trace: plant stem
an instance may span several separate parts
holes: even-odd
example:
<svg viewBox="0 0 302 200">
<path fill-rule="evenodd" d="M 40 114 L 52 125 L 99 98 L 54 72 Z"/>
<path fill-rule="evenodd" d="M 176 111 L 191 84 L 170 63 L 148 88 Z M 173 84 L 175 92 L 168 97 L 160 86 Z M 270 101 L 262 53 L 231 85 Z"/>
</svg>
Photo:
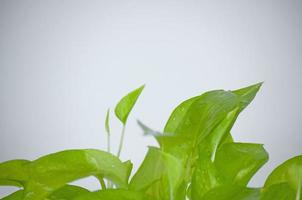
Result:
<svg viewBox="0 0 302 200">
<path fill-rule="evenodd" d="M 107 136 L 107 152 L 110 153 L 111 153 L 111 141 L 110 138 L 111 140 L 110 135 L 111 135 L 108 131 Z M 112 182 L 108 180 L 107 183 L 107 188 L 110 188 L 108 189 L 112 188 Z"/>
<path fill-rule="evenodd" d="M 296 196 L 296 200 L 300 200 L 301 187 L 301 183 L 302 181 L 300 181 L 298 185 Z"/>
<path fill-rule="evenodd" d="M 120 157 L 121 151 L 122 151 L 124 138 L 125 132 L 125 126 L 126 128 L 125 124 L 123 124 L 123 128 L 122 129 L 120 141 L 119 148 L 117 153 L 117 157 Z"/>
<path fill-rule="evenodd" d="M 106 185 L 102 176 L 97 176 L 97 178 L 99 181 L 101 185 L 102 189 L 102 190 L 106 190 L 106 188 L 107 190 Z"/>
<path fill-rule="evenodd" d="M 110 135 L 108 132 L 107 137 L 107 152 L 110 153 L 111 151 L 111 147 L 110 149 L 111 145 L 110 139 Z"/>
</svg>

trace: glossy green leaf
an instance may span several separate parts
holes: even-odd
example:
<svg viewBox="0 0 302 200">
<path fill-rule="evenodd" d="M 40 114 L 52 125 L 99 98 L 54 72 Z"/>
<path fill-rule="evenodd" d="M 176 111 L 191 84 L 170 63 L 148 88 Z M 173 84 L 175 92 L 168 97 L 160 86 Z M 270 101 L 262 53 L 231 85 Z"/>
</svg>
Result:
<svg viewBox="0 0 302 200">
<path fill-rule="evenodd" d="M 57 190 L 48 197 L 47 199 L 52 200 L 71 200 L 79 196 L 85 195 L 91 193 L 90 191 L 84 188 L 77 186 L 71 185 L 67 185 Z"/>
<path fill-rule="evenodd" d="M 19 190 L 3 198 L 0 199 L 2 200 L 22 200 L 24 195 L 24 191 L 23 190 Z"/>
<path fill-rule="evenodd" d="M 285 162 L 279 166 L 270 174 L 265 183 L 264 189 L 265 188 L 266 189 L 270 187 L 275 184 L 286 183 L 295 191 L 295 196 L 297 200 L 301 199 L 302 197 L 302 156 L 297 156 L 295 157 L 290 159 Z"/>
<path fill-rule="evenodd" d="M 153 196 L 153 200 L 159 192 L 163 199 L 168 199 L 172 200 L 176 199 L 177 189 L 180 185 L 182 181 L 183 167 L 179 160 L 173 156 L 169 154 L 165 153 L 159 149 L 154 147 L 150 147 L 148 152 L 142 164 L 138 170 L 133 177 L 130 183 L 130 189 L 138 191 L 145 191 L 155 184 L 166 185 L 162 188 L 156 186 L 156 190 L 162 190 L 160 191 L 154 191 L 154 187 L 148 191 L 152 191 L 150 195 Z"/>
<path fill-rule="evenodd" d="M 199 96 L 190 99 L 180 104 L 172 113 L 165 127 L 164 132 L 167 133 L 173 133 L 178 136 L 184 136 L 189 137 L 192 139 L 182 140 L 183 142 L 194 141 L 193 144 L 187 145 L 176 143 L 174 144 L 170 142 L 170 146 L 164 149 L 169 149 L 167 152 L 183 159 L 185 163 L 187 173 L 186 174 L 186 180 L 190 178 L 193 172 L 189 170 L 194 168 L 196 159 L 200 153 L 198 153 L 197 149 L 202 152 L 202 156 L 210 156 L 213 161 L 215 157 L 217 148 L 223 143 L 227 141 L 232 141 L 232 138 L 229 133 L 230 130 L 239 113 L 251 102 L 260 88 L 261 84 L 257 84 L 248 87 L 233 91 L 225 91 L 221 90 L 211 91 Z M 178 152 L 187 152 L 187 154 L 181 153 Z"/>
<path fill-rule="evenodd" d="M 27 160 L 12 160 L 10 161 L 5 161 L 7 162 L 0 163 L 0 185 L 13 186 L 22 187 L 25 183 L 25 182 L 28 178 L 28 172 L 25 166 L 29 164 L 31 162 Z"/>
<path fill-rule="evenodd" d="M 201 200 L 204 195 L 209 191 L 214 188 L 220 186 L 224 184 L 222 175 L 220 174 L 219 173 L 213 162 L 208 158 L 205 159 L 199 158 L 196 164 L 196 166 L 192 175 L 191 190 L 191 196 L 192 200 Z"/>
<path fill-rule="evenodd" d="M 193 98 L 193 100 L 186 101 L 185 104 L 181 104 L 181 108 L 177 108 L 172 114 L 168 123 L 172 123 L 166 125 L 164 132 L 171 133 L 178 135 L 187 135 L 189 134 L 196 139 L 196 142 L 199 142 L 206 137 L 219 122 L 224 119 L 227 114 L 234 109 L 235 109 L 238 102 L 237 96 L 230 92 L 219 90 L 205 93 L 199 97 Z M 183 110 L 187 112 L 181 113 L 180 118 L 182 119 L 177 119 L 177 114 L 174 114 L 179 110 Z"/>
<path fill-rule="evenodd" d="M 251 102 L 255 97 L 261 87 L 263 83 L 264 82 L 260 82 L 260 83 L 255 84 L 247 87 L 232 91 L 235 94 L 240 98 L 240 110 L 242 110 L 250 104 Z"/>
<path fill-rule="evenodd" d="M 14 162 L 20 162 L 18 161 L 12 161 L 0 164 L 0 173 L 2 178 L 13 178 L 14 181 L 18 181 L 24 185 L 25 191 L 25 200 L 33 200 L 40 199 L 47 196 L 67 183 L 88 176 L 96 176 L 100 175 L 112 181 L 118 186 L 126 188 L 127 186 L 128 179 L 132 166 L 128 163 L 123 163 L 116 157 L 106 152 L 90 149 L 84 150 L 68 150 L 44 156 L 34 161 L 22 165 L 22 169 L 18 174 L 14 173 L 21 168 L 14 169 Z"/>
<path fill-rule="evenodd" d="M 116 189 L 111 189 L 109 190 L 102 190 L 95 192 L 90 193 L 85 195 L 82 195 L 76 198 L 73 199 L 75 200 L 151 200 L 144 194 L 140 192 L 132 191 L 128 190 Z"/>
<path fill-rule="evenodd" d="M 266 188 L 262 191 L 260 200 L 297 200 L 301 200 L 302 198 L 296 198 L 296 192 L 288 183 L 284 183 L 284 182 L 282 183 L 274 184 Z"/>
<path fill-rule="evenodd" d="M 71 200 L 78 196 L 79 196 L 90 193 L 88 190 L 78 186 L 68 185 L 66 185 L 56 191 L 55 191 L 47 197 L 47 200 Z M 24 190 L 19 190 L 6 197 L 5 197 L 1 200 L 22 200 L 24 197 Z"/>
<path fill-rule="evenodd" d="M 209 158 L 205 157 L 199 158 L 195 171 L 193 175 L 192 186 L 192 195 L 193 199 L 200 199 L 205 193 L 214 188 L 223 185 L 235 184 L 237 185 L 246 186 L 249 181 L 256 172 L 266 163 L 268 159 L 268 155 L 263 146 L 259 144 L 239 143 L 228 143 L 221 146 L 218 150 L 216 156 L 214 163 Z"/>
<path fill-rule="evenodd" d="M 260 190 L 256 188 L 248 188 L 240 186 L 229 184 L 231 185 L 226 185 L 215 188 L 206 193 L 206 195 L 201 199 L 198 200 L 259 200 L 260 196 Z"/>
<path fill-rule="evenodd" d="M 122 98 L 118 103 L 115 108 L 115 114 L 120 121 L 125 125 L 127 121 L 129 114 L 134 106 L 137 100 L 145 86 L 144 85 L 131 92 Z"/>
<path fill-rule="evenodd" d="M 151 129 L 142 123 L 138 122 L 145 135 L 153 135 L 159 143 L 159 149 L 151 146 L 142 164 L 128 185 L 128 180 L 133 165 L 130 161 L 122 162 L 118 159 L 122 148 L 126 122 L 131 111 L 142 91 L 145 86 L 140 87 L 122 98 L 115 108 L 115 115 L 124 124 L 117 156 L 105 152 L 91 149 L 81 150 L 70 150 L 47 155 L 33 161 L 15 160 L 0 163 L 0 185 L 23 187 L 24 188 L 2 199 L 7 200 L 115 200 L 186 200 L 186 196 L 191 200 L 302 200 L 302 156 L 298 156 L 287 161 L 275 169 L 268 178 L 263 188 L 248 188 L 247 185 L 253 176 L 268 159 L 268 155 L 261 144 L 235 143 L 230 133 L 232 127 L 241 111 L 250 104 L 263 84 L 260 83 L 232 91 L 214 90 L 192 98 L 185 101 L 175 108 L 168 120 L 162 133 Z M 92 192 L 77 186 L 65 185 L 71 182 L 88 176 L 94 176 L 101 181 L 103 190 Z M 110 137 L 109 116 L 108 109 L 105 121 L 105 129 L 108 135 L 108 142 Z M 112 187 L 106 188 L 104 180 L 105 178 Z"/>
<path fill-rule="evenodd" d="M 219 149 L 217 153 L 217 157 L 214 163 L 218 170 L 225 178 L 229 182 L 231 182 L 239 185 L 246 186 L 255 173 L 268 161 L 268 154 L 261 144 L 243 143 L 230 143 L 222 145 Z"/>
<path fill-rule="evenodd" d="M 238 112 L 238 107 L 235 108 L 235 109 L 229 112 L 226 116 L 201 143 L 200 143 L 198 147 L 199 149 L 199 156 L 206 157 L 210 158 L 213 162 L 215 159 L 216 153 L 218 148 L 225 138 L 226 138 L 230 131 L 239 113 Z"/>
<path fill-rule="evenodd" d="M 174 109 L 165 125 L 164 132 L 167 133 L 176 133 L 177 131 L 178 126 L 182 123 L 186 116 L 188 111 L 192 104 L 200 98 L 200 96 L 196 96 L 196 97 L 191 98 L 183 102 Z"/>
</svg>

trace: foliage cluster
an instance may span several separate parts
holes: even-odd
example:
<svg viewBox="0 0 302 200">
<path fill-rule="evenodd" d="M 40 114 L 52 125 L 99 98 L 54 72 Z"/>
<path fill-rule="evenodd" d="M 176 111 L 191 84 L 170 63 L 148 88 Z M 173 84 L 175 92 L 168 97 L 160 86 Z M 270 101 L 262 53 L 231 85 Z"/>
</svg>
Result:
<svg viewBox="0 0 302 200">
<path fill-rule="evenodd" d="M 187 100 L 176 107 L 170 116 L 162 132 L 152 130 L 138 120 L 138 123 L 146 135 L 152 135 L 158 141 L 158 147 L 150 147 L 139 169 L 131 177 L 132 167 L 131 161 L 124 162 L 119 159 L 123 144 L 128 116 L 145 86 L 143 86 L 131 92 L 122 98 L 115 108 L 115 115 L 123 125 L 120 142 L 117 154 L 113 155 L 110 148 L 110 118 L 108 109 L 105 124 L 105 129 L 107 133 L 108 145 L 107 151 L 92 149 L 66 150 L 44 156 L 32 161 L 24 160 L 13 160 L 0 163 L 0 185 L 7 186 L 15 186 L 21 188 L 16 192 L 2 199 L 5 200 L 149 200 L 183 200 L 187 199 L 194 200 L 302 200 L 301 190 L 302 186 L 302 156 L 298 156 L 288 160 L 275 169 L 268 177 L 262 187 L 256 188 L 251 188 L 247 186 L 253 176 L 268 160 L 268 154 L 262 144 L 244 143 L 234 141 L 230 132 L 238 116 L 253 100 L 261 86 L 261 83 L 232 91 L 216 90 L 207 92 Z M 74 181 L 89 176 L 95 176 L 100 182 L 100 191 L 90 191 L 84 188 L 69 184 Z"/>
</svg>

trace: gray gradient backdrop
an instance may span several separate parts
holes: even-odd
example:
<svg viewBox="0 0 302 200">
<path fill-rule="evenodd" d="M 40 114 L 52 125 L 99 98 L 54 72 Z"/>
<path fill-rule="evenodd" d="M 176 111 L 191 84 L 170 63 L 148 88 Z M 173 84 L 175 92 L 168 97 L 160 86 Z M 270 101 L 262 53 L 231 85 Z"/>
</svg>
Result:
<svg viewBox="0 0 302 200">
<path fill-rule="evenodd" d="M 239 118 L 232 131 L 237 141 L 263 143 L 270 154 L 270 160 L 251 182 L 251 186 L 261 186 L 269 172 L 280 163 L 293 156 L 302 153 L 301 119 L 302 107 L 302 2 L 289 0 L 196 1 L 191 0 L 175 1 L 80 1 L 68 0 L 58 1 L 0 0 L 0 161 L 16 158 L 34 159 L 41 155 L 69 148 L 106 148 L 103 124 L 106 108 L 112 108 L 122 95 L 144 83 L 148 84 L 143 94 L 129 120 L 122 159 L 133 159 L 136 168 L 146 154 L 147 146 L 156 144 L 152 138 L 144 137 L 134 120 L 140 119 L 151 127 L 161 130 L 172 109 L 184 99 L 211 89 L 234 89 L 265 80 L 263 88 L 253 103 Z M 90 178 L 77 182 L 93 189 L 98 188 L 97 181 Z M 113 119 L 114 145 L 117 147 L 120 124 Z M 8 193 L 13 188 L 0 188 L 0 196 Z"/>
</svg>

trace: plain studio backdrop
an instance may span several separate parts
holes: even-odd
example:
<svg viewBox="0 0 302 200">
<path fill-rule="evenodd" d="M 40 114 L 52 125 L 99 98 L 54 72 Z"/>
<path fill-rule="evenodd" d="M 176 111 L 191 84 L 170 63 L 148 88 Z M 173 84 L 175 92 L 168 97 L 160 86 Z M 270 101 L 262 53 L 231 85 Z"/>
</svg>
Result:
<svg viewBox="0 0 302 200">
<path fill-rule="evenodd" d="M 144 158 L 148 145 L 157 145 L 152 137 L 142 137 L 142 132 L 136 123 L 137 118 L 156 130 L 161 130 L 173 108 L 182 101 L 190 97 L 212 89 L 235 89 L 262 81 L 266 82 L 253 102 L 240 116 L 232 130 L 235 141 L 262 143 L 270 155 L 270 160 L 251 181 L 250 186 L 261 186 L 270 171 L 285 160 L 302 153 L 301 117 L 302 109 L 302 2 L 287 0 L 196 1 L 191 0 L 173 1 L 141 1 L 137 0 L 117 1 L 108 1 L 66 0 L 62 1 L 0 0 L 0 162 L 16 158 L 35 159 L 41 155 L 65 149 L 78 148 L 106 148 L 106 136 L 104 130 L 104 121 L 107 108 L 113 109 L 118 100 L 129 91 L 145 83 L 146 87 L 131 115 L 128 122 L 122 160 L 132 159 L 135 171 Z M 121 126 L 112 114 L 113 150 L 117 150 Z M 91 178 L 76 182 L 96 190 L 99 186 L 97 181 Z M 16 189 L 6 187 L 0 189 L 0 197 Z"/>
</svg>

